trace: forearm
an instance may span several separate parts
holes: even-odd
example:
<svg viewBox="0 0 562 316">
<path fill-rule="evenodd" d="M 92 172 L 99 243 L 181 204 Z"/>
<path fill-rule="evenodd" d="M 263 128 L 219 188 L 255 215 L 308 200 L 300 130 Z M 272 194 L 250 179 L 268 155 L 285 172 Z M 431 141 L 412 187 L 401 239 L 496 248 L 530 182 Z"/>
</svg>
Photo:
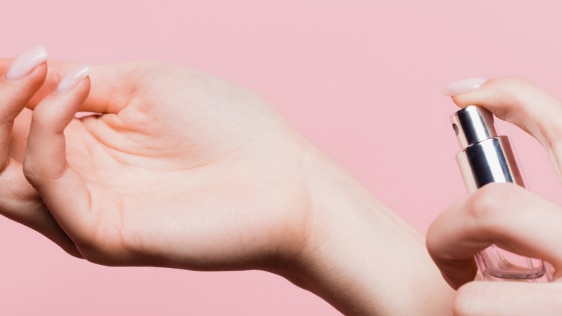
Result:
<svg viewBox="0 0 562 316">
<path fill-rule="evenodd" d="M 310 221 L 307 248 L 303 251 L 301 273 L 296 283 L 320 296 L 347 315 L 446 315 L 451 313 L 451 308 L 453 292 L 443 280 L 426 251 L 423 237 L 408 224 L 369 193 L 349 175 L 330 162 L 325 160 L 321 162 L 316 161 L 309 170 L 310 174 L 310 190 L 313 197 L 311 205 L 315 210 Z"/>
</svg>

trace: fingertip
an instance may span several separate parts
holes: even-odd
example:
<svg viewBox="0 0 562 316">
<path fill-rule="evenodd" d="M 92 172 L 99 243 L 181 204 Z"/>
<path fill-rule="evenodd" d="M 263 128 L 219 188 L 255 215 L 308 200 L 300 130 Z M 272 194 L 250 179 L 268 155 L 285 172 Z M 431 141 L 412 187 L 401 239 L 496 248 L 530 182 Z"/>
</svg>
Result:
<svg viewBox="0 0 562 316">
<path fill-rule="evenodd" d="M 477 89 L 470 92 L 452 96 L 452 101 L 461 108 L 470 105 L 479 105 L 489 110 L 500 119 L 514 124 L 537 139 L 547 150 L 552 151 L 553 144 L 558 143 L 562 136 L 562 126 L 559 119 L 562 115 L 562 102 L 550 93 L 527 80 L 519 77 L 504 77 L 489 79 Z M 555 161 L 561 161 L 560 152 L 555 152 Z"/>
<path fill-rule="evenodd" d="M 453 304 L 453 315 L 457 316 L 464 315 L 484 315 L 485 308 L 483 304 L 483 295 L 487 292 L 485 286 L 482 282 L 475 281 L 475 282 L 466 283 L 458 288 Z"/>
<path fill-rule="evenodd" d="M 65 92 L 71 90 L 76 86 L 87 78 L 88 78 L 87 82 L 89 83 L 89 78 L 90 70 L 87 65 L 82 65 L 75 68 L 65 75 L 59 83 L 57 87 L 56 91 L 60 93 Z"/>
<path fill-rule="evenodd" d="M 477 105 L 485 107 L 492 112 L 498 117 L 503 119 L 505 117 L 512 118 L 516 118 L 523 115 L 529 116 L 538 114 L 545 106 L 549 107 L 553 104 L 559 104 L 558 100 L 545 90 L 540 88 L 528 80 L 520 77 L 500 77 L 487 80 L 475 89 L 463 93 L 452 95 L 452 100 L 458 105 L 462 107 L 469 105 Z"/>
<path fill-rule="evenodd" d="M 32 123 L 51 129 L 51 132 L 61 133 L 74 117 L 79 110 L 81 106 L 87 98 L 89 94 L 91 86 L 89 75 L 89 70 L 87 66 L 81 66 L 74 69 L 61 79 L 58 88 L 37 105 L 34 110 Z"/>
<path fill-rule="evenodd" d="M 498 77 L 500 78 L 482 79 L 471 79 L 463 80 L 449 85 L 458 93 L 452 92 L 448 94 L 454 103 L 460 107 L 465 107 L 469 105 L 476 105 L 485 107 L 496 115 L 498 108 L 509 102 L 505 102 L 507 97 L 512 97 L 522 89 L 518 87 L 522 85 L 524 90 L 525 86 L 529 86 L 529 82 L 521 78 L 515 77 Z"/>
<path fill-rule="evenodd" d="M 470 79 L 465 79 L 454 82 L 448 85 L 444 88 L 443 93 L 446 96 L 456 96 L 473 91 L 481 87 L 486 81 L 486 79 L 476 78 L 468 78 Z"/>
<path fill-rule="evenodd" d="M 42 45 L 38 45 L 20 55 L 17 59 L 13 60 L 10 65 L 5 74 L 5 78 L 8 80 L 13 81 L 21 80 L 27 76 L 35 69 L 40 65 L 45 63 L 48 57 L 47 50 Z"/>
</svg>

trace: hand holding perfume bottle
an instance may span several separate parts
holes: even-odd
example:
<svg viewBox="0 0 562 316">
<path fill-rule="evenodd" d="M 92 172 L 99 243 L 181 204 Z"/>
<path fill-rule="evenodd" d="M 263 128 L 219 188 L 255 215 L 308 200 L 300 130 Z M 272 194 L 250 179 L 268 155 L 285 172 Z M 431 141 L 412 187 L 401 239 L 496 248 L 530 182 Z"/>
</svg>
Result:
<svg viewBox="0 0 562 316">
<path fill-rule="evenodd" d="M 558 272 L 562 267 L 562 208 L 530 191 L 525 189 L 505 136 L 497 136 L 490 111 L 496 116 L 518 126 L 541 142 L 551 157 L 559 176 L 562 157 L 562 102 L 543 90 L 524 80 L 509 78 L 487 80 L 469 80 L 453 84 L 445 91 L 462 110 L 452 117 L 462 149 L 458 157 L 470 193 L 466 198 L 450 207 L 434 221 L 428 231 L 426 243 L 429 252 L 449 284 L 457 290 L 454 306 L 455 315 L 562 315 L 562 283 Z M 486 282 L 489 280 L 517 281 L 513 282 Z M 482 107 L 472 107 L 474 103 Z M 482 280 L 477 278 L 478 271 Z"/>
</svg>

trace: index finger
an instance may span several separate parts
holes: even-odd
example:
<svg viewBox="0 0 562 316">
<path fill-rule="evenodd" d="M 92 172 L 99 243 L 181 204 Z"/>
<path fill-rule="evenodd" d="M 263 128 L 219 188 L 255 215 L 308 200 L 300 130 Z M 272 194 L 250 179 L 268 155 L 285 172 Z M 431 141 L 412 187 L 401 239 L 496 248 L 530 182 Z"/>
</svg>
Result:
<svg viewBox="0 0 562 316">
<path fill-rule="evenodd" d="M 456 288 L 467 282 L 472 281 L 475 275 L 476 267 L 473 258 L 476 254 L 493 244 L 511 252 L 525 256 L 543 259 L 551 263 L 557 268 L 562 267 L 562 250 L 559 245 L 562 240 L 562 210 L 552 203 L 516 185 L 508 183 L 492 183 L 481 188 L 464 201 L 450 208 L 444 212 L 433 222 L 428 231 L 427 242 L 428 251 L 450 285 Z"/>
<path fill-rule="evenodd" d="M 497 78 L 488 80 L 469 92 L 453 95 L 452 99 L 458 106 L 463 107 L 470 105 L 480 105 L 493 112 L 495 116 L 516 125 L 534 137 L 545 147 L 554 163 L 560 177 L 562 177 L 562 119 L 562 102 L 556 97 L 526 80 L 519 78 Z"/>
</svg>

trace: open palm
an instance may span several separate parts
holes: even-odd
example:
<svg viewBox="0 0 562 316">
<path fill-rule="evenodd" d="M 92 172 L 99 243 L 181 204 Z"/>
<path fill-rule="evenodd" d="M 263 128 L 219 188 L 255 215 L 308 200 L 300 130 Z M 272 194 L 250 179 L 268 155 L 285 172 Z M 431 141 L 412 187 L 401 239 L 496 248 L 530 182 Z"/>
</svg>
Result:
<svg viewBox="0 0 562 316">
<path fill-rule="evenodd" d="M 46 81 L 29 104 L 33 111 L 23 170 L 53 216 L 44 218 L 53 222 L 42 226 L 52 231 L 42 232 L 68 250 L 76 249 L 76 254 L 94 262 L 111 265 L 154 265 L 206 270 L 227 269 L 266 268 L 294 255 L 304 238 L 308 213 L 308 199 L 302 165 L 310 154 L 310 146 L 281 119 L 264 100 L 252 92 L 199 72 L 171 65 L 140 63 L 92 67 L 90 77 L 85 79 L 67 92 L 51 92 L 70 65 L 51 63 Z M 78 110 L 94 113 L 80 118 L 74 117 Z"/>
</svg>

